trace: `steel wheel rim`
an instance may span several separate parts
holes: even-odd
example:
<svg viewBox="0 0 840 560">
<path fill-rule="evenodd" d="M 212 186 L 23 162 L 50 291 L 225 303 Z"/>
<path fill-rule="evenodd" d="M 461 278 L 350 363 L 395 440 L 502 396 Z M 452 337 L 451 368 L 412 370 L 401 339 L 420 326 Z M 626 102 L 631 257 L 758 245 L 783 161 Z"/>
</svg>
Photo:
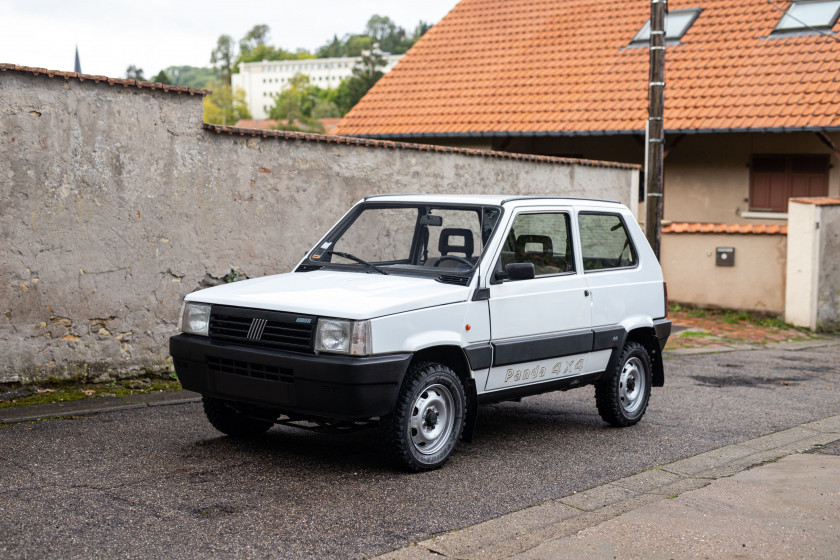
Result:
<svg viewBox="0 0 840 560">
<path fill-rule="evenodd" d="M 643 404 L 646 387 L 645 367 L 641 360 L 636 357 L 631 357 L 623 366 L 619 381 L 619 400 L 622 408 L 627 414 L 632 414 L 638 411 Z"/>
<path fill-rule="evenodd" d="M 412 406 L 408 429 L 415 450 L 424 455 L 430 455 L 438 452 L 446 445 L 450 438 L 454 425 L 454 399 L 450 390 L 442 384 L 432 384 L 419 393 Z"/>
</svg>

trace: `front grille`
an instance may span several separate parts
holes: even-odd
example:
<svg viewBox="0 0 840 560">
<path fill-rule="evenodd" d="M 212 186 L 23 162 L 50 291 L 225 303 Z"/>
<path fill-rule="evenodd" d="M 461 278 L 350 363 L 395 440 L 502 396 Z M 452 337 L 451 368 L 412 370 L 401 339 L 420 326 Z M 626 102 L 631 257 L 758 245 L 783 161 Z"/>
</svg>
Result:
<svg viewBox="0 0 840 560">
<path fill-rule="evenodd" d="M 249 345 L 297 351 L 311 352 L 313 347 L 313 338 L 316 318 L 312 316 L 224 306 L 212 306 L 209 329 L 209 336 L 214 339 L 234 341 Z"/>
<path fill-rule="evenodd" d="M 286 383 L 294 383 L 293 371 L 287 368 L 272 366 L 209 356 L 207 358 L 207 366 L 208 370 L 213 372 L 230 374 L 253 378 Z"/>
</svg>

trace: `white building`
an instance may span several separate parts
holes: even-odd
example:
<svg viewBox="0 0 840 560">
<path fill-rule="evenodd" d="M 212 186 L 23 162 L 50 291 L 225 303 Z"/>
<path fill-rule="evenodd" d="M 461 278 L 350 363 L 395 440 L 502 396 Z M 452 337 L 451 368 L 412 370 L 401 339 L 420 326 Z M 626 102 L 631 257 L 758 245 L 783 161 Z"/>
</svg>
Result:
<svg viewBox="0 0 840 560">
<path fill-rule="evenodd" d="M 234 89 L 241 88 L 246 92 L 246 99 L 250 113 L 255 120 L 267 119 L 269 110 L 274 104 L 274 97 L 287 87 L 291 79 L 298 73 L 308 75 L 312 84 L 324 89 L 336 88 L 342 80 L 351 76 L 354 66 L 360 61 L 361 57 L 329 58 L 255 62 L 239 64 L 239 73 L 232 74 L 232 85 Z M 387 65 L 379 69 L 386 73 L 394 67 L 403 55 L 382 54 Z"/>
</svg>

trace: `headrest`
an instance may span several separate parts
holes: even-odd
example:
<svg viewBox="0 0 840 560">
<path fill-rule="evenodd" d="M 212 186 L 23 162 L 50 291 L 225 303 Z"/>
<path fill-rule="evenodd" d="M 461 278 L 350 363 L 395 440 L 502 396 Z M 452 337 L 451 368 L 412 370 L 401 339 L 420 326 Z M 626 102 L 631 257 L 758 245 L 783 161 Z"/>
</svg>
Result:
<svg viewBox="0 0 840 560">
<path fill-rule="evenodd" d="M 439 244 L 439 251 L 442 256 L 452 252 L 464 253 L 466 258 L 471 258 L 474 250 L 474 244 L 472 231 L 464 228 L 443 228 L 440 233 Z M 463 238 L 463 243 L 459 238 Z"/>
<path fill-rule="evenodd" d="M 516 238 L 516 253 L 536 252 L 532 250 L 526 250 L 526 246 L 530 244 L 536 244 L 541 245 L 542 249 L 541 250 L 542 253 L 548 253 L 553 252 L 552 240 L 549 236 L 541 235 L 534 235 L 524 234 Z"/>
</svg>

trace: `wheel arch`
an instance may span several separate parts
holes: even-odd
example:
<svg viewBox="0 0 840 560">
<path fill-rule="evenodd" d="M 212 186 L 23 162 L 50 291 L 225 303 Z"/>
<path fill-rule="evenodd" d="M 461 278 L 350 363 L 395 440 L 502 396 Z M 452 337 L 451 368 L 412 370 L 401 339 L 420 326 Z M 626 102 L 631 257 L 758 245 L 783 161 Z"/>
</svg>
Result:
<svg viewBox="0 0 840 560">
<path fill-rule="evenodd" d="M 652 377 L 652 386 L 661 388 L 664 384 L 664 366 L 658 340 L 654 327 L 639 327 L 628 332 L 625 342 L 637 342 L 646 348 L 651 359 Z"/>
<path fill-rule="evenodd" d="M 449 367 L 455 372 L 462 384 L 467 398 L 467 404 L 466 419 L 461 439 L 470 443 L 473 439 L 475 425 L 477 418 L 478 399 L 476 383 L 473 377 L 469 361 L 463 348 L 455 345 L 441 345 L 424 348 L 416 351 L 410 363 L 434 362 L 440 363 Z"/>
</svg>

